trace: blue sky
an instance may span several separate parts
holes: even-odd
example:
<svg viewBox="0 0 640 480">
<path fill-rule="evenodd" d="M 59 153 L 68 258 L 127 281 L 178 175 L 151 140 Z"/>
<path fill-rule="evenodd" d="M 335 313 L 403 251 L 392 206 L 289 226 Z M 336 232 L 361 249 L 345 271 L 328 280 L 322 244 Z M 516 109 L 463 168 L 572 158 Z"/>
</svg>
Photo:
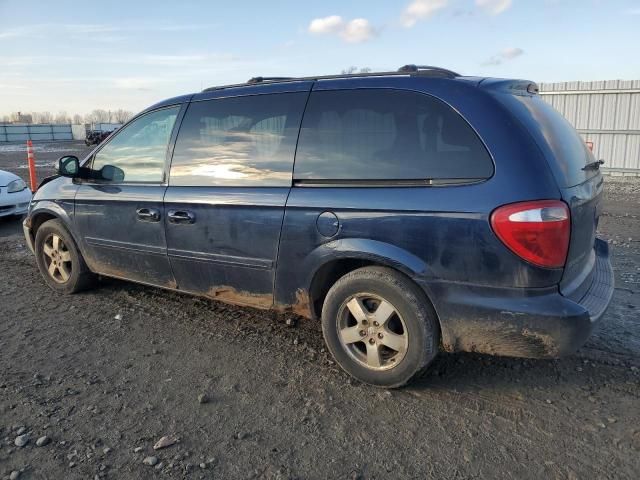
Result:
<svg viewBox="0 0 640 480">
<path fill-rule="evenodd" d="M 537 81 L 640 79 L 640 0 L 449 0 L 347 1 L 325 0 L 316 2 L 286 1 L 188 1 L 174 2 L 109 0 L 105 2 L 0 0 L 0 115 L 17 110 L 85 113 L 95 108 L 139 110 L 158 100 L 214 85 L 243 82 L 256 75 L 308 75 L 337 73 L 351 65 L 379 70 L 394 69 L 406 63 L 437 64 L 465 74 L 525 78 Z"/>
</svg>

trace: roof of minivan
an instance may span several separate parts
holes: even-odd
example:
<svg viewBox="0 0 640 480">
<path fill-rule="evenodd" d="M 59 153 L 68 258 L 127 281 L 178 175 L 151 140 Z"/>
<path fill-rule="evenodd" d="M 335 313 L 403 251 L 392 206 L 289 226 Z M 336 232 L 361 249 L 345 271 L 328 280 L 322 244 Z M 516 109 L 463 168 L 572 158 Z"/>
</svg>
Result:
<svg viewBox="0 0 640 480">
<path fill-rule="evenodd" d="M 246 87 L 252 87 L 283 84 L 289 84 L 297 82 L 312 82 L 325 80 L 353 79 L 378 77 L 379 78 L 400 76 L 445 79 L 464 82 L 485 89 L 515 93 L 523 93 L 534 94 L 538 93 L 538 87 L 534 82 L 527 80 L 492 78 L 488 77 L 464 76 L 444 68 L 432 66 L 405 65 L 396 71 L 357 73 L 302 77 L 253 77 L 244 83 L 216 86 L 204 89 L 201 93 Z M 170 98 L 157 103 L 147 108 L 143 112 L 167 106 L 175 105 L 189 102 L 198 93 L 194 93 Z"/>
</svg>

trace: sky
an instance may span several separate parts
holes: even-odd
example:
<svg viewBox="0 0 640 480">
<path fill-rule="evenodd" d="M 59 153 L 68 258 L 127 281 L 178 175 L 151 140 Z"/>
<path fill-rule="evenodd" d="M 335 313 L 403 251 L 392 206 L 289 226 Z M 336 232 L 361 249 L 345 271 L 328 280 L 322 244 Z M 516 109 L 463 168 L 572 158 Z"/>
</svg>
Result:
<svg viewBox="0 0 640 480">
<path fill-rule="evenodd" d="M 105 2 L 0 0 L 0 115 L 18 111 L 48 111 L 86 114 L 94 109 L 138 111 L 162 99 L 217 85 L 243 82 L 254 76 L 297 76 L 334 74 L 352 66 L 392 71 L 407 63 L 437 65 L 468 75 L 526 78 L 535 82 L 620 79 L 640 79 L 640 0 L 325 0 L 312 2 L 292 1 L 175 1 L 109 0 Z"/>
</svg>

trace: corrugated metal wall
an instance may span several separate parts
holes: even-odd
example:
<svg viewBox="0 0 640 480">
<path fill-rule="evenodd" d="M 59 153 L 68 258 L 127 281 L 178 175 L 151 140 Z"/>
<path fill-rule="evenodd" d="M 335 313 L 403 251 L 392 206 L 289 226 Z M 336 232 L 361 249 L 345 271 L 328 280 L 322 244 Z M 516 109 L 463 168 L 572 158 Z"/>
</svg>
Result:
<svg viewBox="0 0 640 480">
<path fill-rule="evenodd" d="M 70 124 L 50 124 L 26 125 L 0 124 L 0 142 L 16 142 L 29 140 L 73 140 L 72 127 Z"/>
<path fill-rule="evenodd" d="M 570 121 L 586 141 L 592 141 L 596 158 L 604 160 L 603 170 L 614 175 L 623 175 L 640 176 L 640 80 L 629 81 L 615 80 L 611 81 L 549 83 L 540 83 L 540 93 L 544 99 L 552 105 Z"/>
</svg>

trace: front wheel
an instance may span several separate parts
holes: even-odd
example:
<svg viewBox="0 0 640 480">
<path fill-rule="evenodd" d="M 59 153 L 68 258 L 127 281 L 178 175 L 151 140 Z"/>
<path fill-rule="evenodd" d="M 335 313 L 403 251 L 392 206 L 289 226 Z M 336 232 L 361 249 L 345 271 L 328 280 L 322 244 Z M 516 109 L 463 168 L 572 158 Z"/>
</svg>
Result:
<svg viewBox="0 0 640 480">
<path fill-rule="evenodd" d="M 322 326 L 325 342 L 338 364 L 348 373 L 359 380 L 376 386 L 392 388 L 404 385 L 425 371 L 437 354 L 439 339 L 439 326 L 433 309 L 422 291 L 405 276 L 394 270 L 382 267 L 366 267 L 351 272 L 338 280 L 328 292 L 322 311 Z"/>
<path fill-rule="evenodd" d="M 49 287 L 60 293 L 71 294 L 90 287 L 95 282 L 95 275 L 90 272 L 71 235 L 59 220 L 55 219 L 44 222 L 36 232 L 35 245 L 36 261 L 41 274 Z"/>
</svg>

